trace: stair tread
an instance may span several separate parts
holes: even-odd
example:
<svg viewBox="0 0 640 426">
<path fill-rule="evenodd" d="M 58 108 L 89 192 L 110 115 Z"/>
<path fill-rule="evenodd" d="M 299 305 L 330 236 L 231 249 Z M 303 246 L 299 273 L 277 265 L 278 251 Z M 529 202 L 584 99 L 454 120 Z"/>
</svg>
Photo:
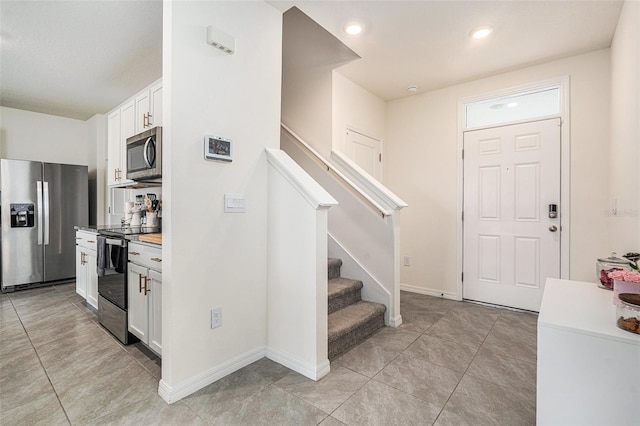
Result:
<svg viewBox="0 0 640 426">
<path fill-rule="evenodd" d="M 336 297 L 338 297 L 350 292 L 356 291 L 363 288 L 363 282 L 359 280 L 355 280 L 347 278 L 339 277 L 340 278 L 335 278 L 328 281 L 328 299 L 330 300 Z"/>
<path fill-rule="evenodd" d="M 328 316 L 328 341 L 331 342 L 345 335 L 378 315 L 382 314 L 386 311 L 386 307 L 382 304 L 370 302 L 360 301 L 337 311 Z"/>
</svg>

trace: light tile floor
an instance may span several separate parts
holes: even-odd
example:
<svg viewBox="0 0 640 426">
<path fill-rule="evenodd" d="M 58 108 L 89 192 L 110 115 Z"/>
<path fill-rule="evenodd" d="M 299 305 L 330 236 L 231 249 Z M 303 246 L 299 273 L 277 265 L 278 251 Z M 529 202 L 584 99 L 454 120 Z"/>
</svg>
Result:
<svg viewBox="0 0 640 426">
<path fill-rule="evenodd" d="M 96 315 L 75 292 L 74 283 L 0 295 L 0 424 L 4 426 L 20 425 L 117 424 L 146 425 L 389 425 L 535 425 L 536 341 L 536 316 L 528 314 L 402 292 L 401 306 L 404 324 L 397 329 L 385 328 L 331 363 L 331 373 L 317 383 L 265 358 L 234 373 L 174 404 L 168 405 L 157 395 L 160 361 L 141 344 L 123 346 L 98 324 Z"/>
</svg>

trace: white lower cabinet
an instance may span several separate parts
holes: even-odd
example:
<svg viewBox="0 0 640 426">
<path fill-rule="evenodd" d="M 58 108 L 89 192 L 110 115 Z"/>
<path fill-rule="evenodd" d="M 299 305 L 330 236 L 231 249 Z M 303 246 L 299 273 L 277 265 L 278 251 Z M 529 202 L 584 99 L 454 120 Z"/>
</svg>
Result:
<svg viewBox="0 0 640 426">
<path fill-rule="evenodd" d="M 162 290 L 161 257 L 161 249 L 136 243 L 129 243 L 128 284 L 128 330 L 158 355 L 162 355 Z M 150 262 L 154 269 L 148 267 Z"/>
<path fill-rule="evenodd" d="M 97 309 L 98 305 L 97 301 L 98 295 L 97 255 L 96 245 L 97 237 L 96 233 L 81 231 L 76 231 L 76 292 L 80 295 L 85 298 L 90 305 Z"/>
</svg>

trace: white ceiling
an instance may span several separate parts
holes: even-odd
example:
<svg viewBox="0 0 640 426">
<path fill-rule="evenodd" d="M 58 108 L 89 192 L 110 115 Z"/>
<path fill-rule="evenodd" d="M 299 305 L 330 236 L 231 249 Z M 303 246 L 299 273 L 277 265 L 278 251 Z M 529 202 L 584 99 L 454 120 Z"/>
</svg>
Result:
<svg viewBox="0 0 640 426">
<path fill-rule="evenodd" d="M 85 120 L 97 113 L 105 113 L 160 77 L 162 73 L 162 1 L 13 1 L 1 0 L 0 8 L 0 105 L 20 109 Z"/>
<path fill-rule="evenodd" d="M 623 1 L 595 0 L 540 0 L 532 1 L 510 0 L 491 1 L 479 0 L 355 1 L 267 1 L 283 12 L 295 5 L 363 58 L 340 68 L 339 72 L 386 101 L 408 96 L 407 86 L 417 84 L 419 93 L 542 62 L 609 47 L 611 43 Z M 488 39 L 472 40 L 469 36 L 471 29 L 490 24 L 496 29 Z M 343 30 L 345 24 L 356 19 L 365 25 L 364 32 L 358 36 L 349 36 Z"/>
<path fill-rule="evenodd" d="M 406 89 L 410 84 L 419 86 L 418 93 L 502 72 L 610 46 L 622 5 L 618 0 L 572 1 L 550 0 L 525 1 L 519 0 L 484 1 L 464 0 L 378 1 L 279 1 L 267 1 L 282 12 L 295 5 L 363 58 L 340 68 L 341 73 L 383 99 L 388 100 L 408 96 Z M 0 0 L 0 105 L 84 120 L 97 113 L 104 113 L 161 76 L 162 40 L 162 2 L 158 0 L 130 1 L 20 1 Z M 474 42 L 467 36 L 472 28 L 489 24 L 497 29 L 490 38 Z M 343 25 L 354 18 L 365 23 L 365 31 L 358 37 L 348 36 L 342 32 Z"/>
</svg>

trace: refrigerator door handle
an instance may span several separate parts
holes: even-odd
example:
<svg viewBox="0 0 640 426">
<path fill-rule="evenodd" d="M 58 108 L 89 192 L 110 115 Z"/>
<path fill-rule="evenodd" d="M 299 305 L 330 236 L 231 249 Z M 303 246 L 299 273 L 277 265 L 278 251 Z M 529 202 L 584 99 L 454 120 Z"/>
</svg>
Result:
<svg viewBox="0 0 640 426">
<path fill-rule="evenodd" d="M 49 182 L 44 181 L 43 184 L 43 189 L 44 223 L 44 245 L 49 245 L 50 223 L 50 214 L 49 191 Z"/>
<path fill-rule="evenodd" d="M 43 194 L 42 181 L 36 181 L 37 201 L 37 225 L 38 229 L 37 234 L 37 244 L 42 246 L 43 242 L 43 236 L 41 228 L 43 225 Z"/>
</svg>

